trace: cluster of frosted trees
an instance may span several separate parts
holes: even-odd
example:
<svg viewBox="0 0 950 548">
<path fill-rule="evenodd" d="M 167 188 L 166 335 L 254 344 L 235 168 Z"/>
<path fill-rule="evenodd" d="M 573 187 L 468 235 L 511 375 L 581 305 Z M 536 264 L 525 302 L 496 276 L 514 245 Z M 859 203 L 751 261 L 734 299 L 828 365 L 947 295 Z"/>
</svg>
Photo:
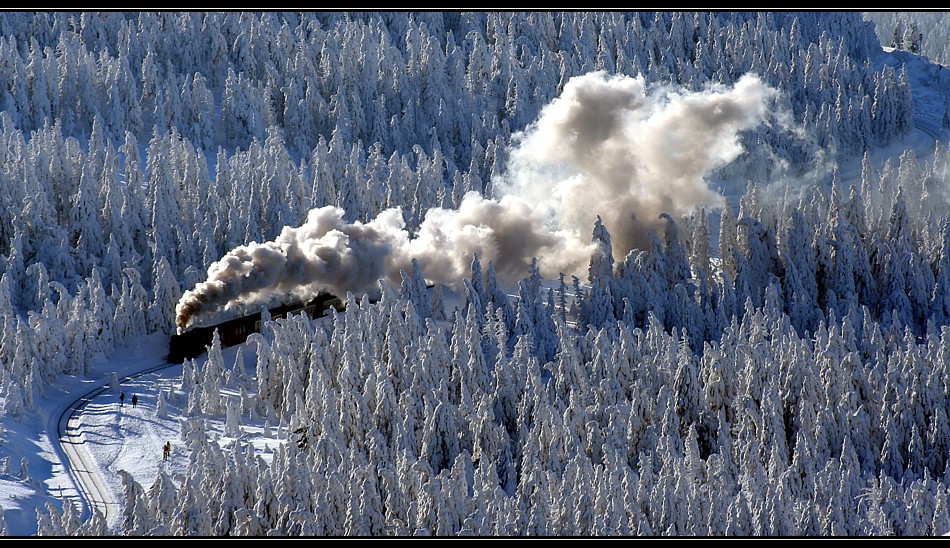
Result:
<svg viewBox="0 0 950 548">
<path fill-rule="evenodd" d="M 939 11 L 914 11 L 881 12 L 875 11 L 863 13 L 864 18 L 875 23 L 875 29 L 882 45 L 915 52 L 925 56 L 937 63 L 946 66 L 950 63 L 950 34 L 945 23 L 945 12 Z"/>
<path fill-rule="evenodd" d="M 322 323 L 301 316 L 275 322 L 252 340 L 256 376 L 245 376 L 243 348 L 232 365 L 224 362 L 217 342 L 202 366 L 186 360 L 182 381 L 189 418 L 181 423 L 181 436 L 192 453 L 185 479 L 178 482 L 164 475 L 145 488 L 128 477 L 122 534 L 147 535 L 930 535 L 950 532 L 950 429 L 950 328 L 947 324 L 950 224 L 926 216 L 925 191 L 910 199 L 898 181 L 911 168 L 902 161 L 900 169 L 868 172 L 867 195 L 834 191 L 771 213 L 749 190 L 731 229 L 739 237 L 719 245 L 733 257 L 716 270 L 709 263 L 711 240 L 698 215 L 687 239 L 672 230 L 648 252 L 634 252 L 616 266 L 605 253 L 592 256 L 590 285 L 548 283 L 532 268 L 512 299 L 499 290 L 493 268 L 474 257 L 460 305 L 451 311 L 410 272 L 398 290 L 385 286 L 376 304 L 349 294 L 345 311 Z M 241 436 L 243 419 L 265 420 L 288 436 L 268 465 Z M 228 445 L 208 440 L 203 421 L 225 419 Z M 593 240 L 609 243 L 609 231 L 597 224 Z M 933 165 L 919 177 L 931 180 Z M 945 150 L 934 165 L 948 162 Z"/>
<path fill-rule="evenodd" d="M 623 257 L 595 254 L 589 280 L 543 280 L 532 268 L 511 300 L 494 280 L 493 265 L 473 261 L 461 309 L 448 311 L 414 271 L 375 304 L 349 295 L 347 310 L 326 326 L 298 318 L 271 324 L 252 343 L 257 374 L 248 378 L 213 349 L 204 365 L 185 364 L 180 405 L 191 418 L 180 424 L 192 458 L 184 480 L 163 476 L 145 488 L 127 476 L 122 534 L 224 535 L 597 534 L 927 534 L 948 532 L 947 363 L 950 273 L 947 226 L 938 216 L 949 153 L 938 149 L 933 163 L 921 167 L 912 155 L 876 171 L 867 162 L 860 185 L 815 193 L 782 208 L 754 183 L 737 208 L 724 209 L 716 236 L 706 212 L 673 220 L 650 248 Z M 814 131 L 813 143 L 772 127 L 742 135 L 749 153 L 717 174 L 722 180 L 765 180 L 775 157 L 804 170 L 830 151 L 854 155 L 908 133 L 914 118 L 907 73 L 874 63 L 881 44 L 859 13 L 411 12 L 377 13 L 9 12 L 0 14 L 0 228 L 0 390 L 6 414 L 27 412 L 44 385 L 150 333 L 169 330 L 180 293 L 203 279 L 206 266 L 237 245 L 270 239 L 318 205 L 341 205 L 351 220 L 372 218 L 383 208 L 401 206 L 411 229 L 432 206 L 453 207 L 470 189 L 490 196 L 512 133 L 524 129 L 572 77 L 597 69 L 695 88 L 755 72 L 779 91 L 795 122 Z M 288 436 L 269 464 L 241 441 L 241 421 L 262 418 Z M 40 517 L 39 534 L 101 534 L 101 522 L 78 525 L 74 510 L 50 508 Z M 223 447 L 207 438 L 204 420 L 224 419 L 234 443 Z M 609 228 L 596 223 L 592 239 L 609 251 Z"/>
<path fill-rule="evenodd" d="M 228 364 L 216 345 L 202 364 L 184 363 L 179 405 L 190 417 L 181 423 L 181 438 L 192 454 L 186 475 L 180 482 L 164 475 L 144 488 L 127 476 L 122 534 L 138 535 L 933 535 L 950 531 L 950 435 L 947 412 L 950 407 L 950 328 L 947 324 L 950 224 L 931 215 L 927 192 L 905 180 L 932 181 L 950 159 L 944 149 L 921 172 L 908 154 L 896 169 L 866 170 L 865 191 L 819 193 L 786 209 L 764 206 L 754 187 L 742 198 L 733 239 L 719 241 L 734 259 L 712 267 L 701 215 L 666 233 L 649 252 L 635 252 L 616 265 L 605 252 L 592 256 L 590 284 L 548 283 L 532 268 L 512 299 L 499 289 L 491 263 L 484 267 L 475 256 L 459 307 L 449 310 L 415 273 L 407 273 L 399 290 L 384 286 L 379 303 L 349 295 L 345 311 L 324 323 L 301 316 L 273 323 L 251 342 L 255 375 L 244 375 L 244 349 Z M 263 420 L 288 440 L 266 461 L 242 440 L 241 423 Z M 228 445 L 207 439 L 205 420 L 224 420 Z M 70 533 L 65 512 L 45 524 L 44 534 Z M 610 233 L 598 223 L 592 238 L 607 245 Z"/>
<path fill-rule="evenodd" d="M 381 209 L 400 205 L 412 230 L 432 206 L 455 206 L 467 190 L 491 196 L 493 178 L 502 171 L 511 132 L 523 130 L 569 78 L 597 69 L 696 87 L 710 81 L 730 84 L 749 71 L 759 72 L 773 87 L 787 91 L 785 106 L 802 126 L 815 129 L 815 143 L 767 127 L 744 136 L 750 154 L 722 170 L 724 178 L 755 179 L 764 175 L 775 156 L 796 164 L 818 160 L 822 151 L 858 152 L 875 143 L 885 143 L 911 129 L 912 101 L 906 75 L 890 67 L 876 68 L 872 61 L 880 46 L 870 28 L 856 13 L 816 13 L 404 12 L 391 13 L 9 12 L 0 15 L 0 258 L 0 276 L 7 279 L 13 307 L 4 309 L 7 354 L 24 355 L 22 367 L 4 361 L 9 382 L 23 382 L 35 368 L 36 389 L 58 374 L 84 369 L 86 362 L 49 362 L 42 354 L 59 355 L 55 350 L 27 351 L 35 341 L 83 339 L 89 347 L 78 354 L 108 353 L 125 338 L 172 328 L 173 307 L 180 293 L 203 279 L 207 266 L 237 245 L 272 239 L 284 225 L 298 225 L 310 208 L 330 204 L 343 206 L 350 220 L 372 218 Z M 87 294 L 100 296 L 95 315 L 87 322 L 66 313 L 69 304 L 88 300 Z"/>
<path fill-rule="evenodd" d="M 431 131 L 467 164 L 472 140 L 480 142 L 523 128 L 572 76 L 596 70 L 643 76 L 652 81 L 700 85 L 708 80 L 729 84 L 748 71 L 758 72 L 777 88 L 796 90 L 790 104 L 798 118 L 813 128 L 823 105 L 829 105 L 837 123 L 821 130 L 853 138 L 888 131 L 903 101 L 895 75 L 875 70 L 867 61 L 880 46 L 872 28 L 857 13 L 705 12 L 419 12 L 415 13 L 141 12 L 10 12 L 0 22 L 1 104 L 23 131 L 33 131 L 59 120 L 68 136 L 88 136 L 97 115 L 114 140 L 121 140 L 127 130 L 144 143 L 155 133 L 176 128 L 183 137 L 205 150 L 245 148 L 254 140 L 263 140 L 269 126 L 281 127 L 290 150 L 300 157 L 310 153 L 318 137 L 339 129 L 348 142 L 380 143 L 386 152 L 408 153 L 416 143 L 428 146 Z M 866 115 L 882 120 L 879 128 L 856 127 Z"/>
</svg>

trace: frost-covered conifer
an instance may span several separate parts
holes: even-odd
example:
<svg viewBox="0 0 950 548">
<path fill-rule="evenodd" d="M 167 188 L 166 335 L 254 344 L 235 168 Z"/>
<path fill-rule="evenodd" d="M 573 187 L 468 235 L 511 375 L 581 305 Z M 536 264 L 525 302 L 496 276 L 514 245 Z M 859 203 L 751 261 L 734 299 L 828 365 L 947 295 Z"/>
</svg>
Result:
<svg viewBox="0 0 950 548">
<path fill-rule="evenodd" d="M 592 244 L 595 246 L 591 256 L 588 279 L 592 285 L 603 285 L 608 284 L 613 277 L 614 271 L 614 260 L 612 250 L 611 237 L 598 214 L 595 222 L 592 237 Z"/>
<path fill-rule="evenodd" d="M 67 534 L 62 527 L 60 519 L 61 513 L 57 507 L 53 502 L 47 502 L 45 506 L 45 510 L 40 508 L 36 508 L 37 520 L 37 536 L 41 536 L 61 537 Z"/>
<path fill-rule="evenodd" d="M 123 510 L 121 529 L 127 534 L 134 536 L 142 536 L 152 529 L 151 518 L 147 509 L 147 494 L 135 480 L 129 472 L 120 469 L 119 474 L 122 481 L 126 503 Z"/>
<path fill-rule="evenodd" d="M 155 287 L 153 291 L 154 297 L 147 311 L 148 331 L 153 332 L 159 331 L 171 335 L 174 329 L 175 307 L 181 296 L 181 289 L 171 270 L 168 260 L 164 256 L 157 259 L 155 266 L 155 272 L 153 276 Z"/>
<path fill-rule="evenodd" d="M 209 415 L 220 415 L 224 410 L 223 397 L 221 391 L 224 381 L 225 367 L 222 353 L 220 335 L 217 329 L 213 333 L 211 347 L 209 347 L 207 357 L 200 369 L 196 371 L 197 383 L 200 387 L 201 397 L 200 405 L 202 413 Z"/>
</svg>

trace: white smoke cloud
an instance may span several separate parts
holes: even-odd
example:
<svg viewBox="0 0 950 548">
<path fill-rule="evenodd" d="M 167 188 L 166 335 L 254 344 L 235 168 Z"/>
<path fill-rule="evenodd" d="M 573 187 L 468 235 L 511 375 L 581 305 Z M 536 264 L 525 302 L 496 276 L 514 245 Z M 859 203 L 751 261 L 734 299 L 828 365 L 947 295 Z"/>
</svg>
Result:
<svg viewBox="0 0 950 548">
<path fill-rule="evenodd" d="M 385 211 L 370 223 L 348 223 L 343 220 L 344 211 L 338 207 L 329 206 L 311 210 L 305 223 L 297 228 L 285 227 L 274 241 L 261 244 L 255 242 L 235 248 L 209 267 L 207 280 L 183 294 L 176 308 L 178 329 L 187 328 L 198 314 L 226 313 L 256 304 L 268 305 L 289 295 L 302 296 L 319 294 L 322 290 L 343 296 L 348 291 L 358 292 L 368 290 L 378 279 L 386 277 L 399 257 L 393 252 L 402 247 L 408 238 L 400 212 L 396 210 Z"/>
<path fill-rule="evenodd" d="M 210 266 L 207 280 L 184 294 L 177 307 L 177 327 L 184 329 L 201 319 L 250 305 L 265 305 L 293 296 L 304 297 L 326 292 L 341 295 L 374 291 L 380 278 L 398 286 L 402 271 L 410 272 L 415 258 L 427 279 L 435 283 L 456 284 L 469 274 L 473 255 L 494 263 L 500 281 L 511 283 L 526 275 L 531 259 L 537 258 L 544 277 L 555 277 L 562 272 L 583 277 L 591 255 L 591 229 L 599 214 L 611 234 L 615 256 L 621 257 L 647 241 L 647 231 L 662 231 L 660 214 L 682 215 L 699 206 L 718 207 L 723 199 L 703 178 L 713 169 L 732 161 L 743 152 L 737 134 L 767 121 L 775 91 L 753 75 L 743 77 L 731 88 L 716 84 L 696 93 L 660 87 L 648 89 L 642 77 L 612 76 L 596 72 L 569 80 L 561 96 L 543 109 L 537 122 L 516 136 L 504 178 L 494 183 L 502 196 L 495 200 L 469 192 L 456 210 L 430 209 L 415 235 L 407 232 L 400 209 L 387 210 L 368 223 L 345 223 L 343 210 L 332 206 L 312 210 L 302 227 L 285 227 L 275 241 L 238 247 Z"/>
<path fill-rule="evenodd" d="M 727 164 L 744 152 L 738 141 L 739 133 L 767 122 L 776 91 L 751 74 L 740 78 L 734 86 L 712 85 L 703 91 L 689 92 L 667 87 L 648 88 L 642 77 L 612 76 L 597 71 L 569 80 L 560 96 L 542 110 L 539 120 L 515 138 L 518 146 L 511 152 L 505 180 L 495 183 L 505 194 L 519 196 L 542 209 L 563 229 L 588 233 L 599 214 L 612 237 L 616 258 L 648 243 L 648 231 L 662 231 L 661 214 L 683 215 L 700 206 L 712 208 L 723 205 L 723 197 L 709 186 L 705 178 L 713 169 Z"/>
<path fill-rule="evenodd" d="M 543 276 L 556 276 L 561 272 L 580 272 L 590 257 L 590 246 L 572 233 L 549 229 L 536 211 L 520 199 L 505 197 L 498 201 L 486 199 L 474 192 L 463 197 L 458 211 L 435 208 L 428 212 L 416 235 L 411 237 L 406 230 L 400 208 L 385 210 L 369 223 L 346 223 L 343 209 L 332 206 L 311 210 L 305 223 L 299 227 L 285 227 L 275 240 L 261 244 L 253 243 L 234 249 L 209 267 L 208 279 L 184 294 L 177 306 L 177 324 L 180 329 L 187 328 L 198 315 L 225 316 L 230 312 L 256 305 L 268 305 L 290 296 L 305 297 L 327 292 L 337 295 L 373 292 L 381 278 L 396 286 L 401 282 L 401 271 L 412 272 L 412 259 L 418 260 L 427 279 L 435 283 L 457 284 L 469 273 L 474 254 L 494 263 L 500 281 L 510 283 L 525 275 L 532 257 L 545 257 L 541 269 Z"/>
</svg>

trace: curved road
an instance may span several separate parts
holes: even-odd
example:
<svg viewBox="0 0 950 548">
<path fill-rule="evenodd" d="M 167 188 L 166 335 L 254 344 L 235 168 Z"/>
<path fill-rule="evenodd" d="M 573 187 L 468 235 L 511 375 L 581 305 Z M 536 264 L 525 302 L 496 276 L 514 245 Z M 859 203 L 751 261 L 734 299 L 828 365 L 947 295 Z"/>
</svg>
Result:
<svg viewBox="0 0 950 548">
<path fill-rule="evenodd" d="M 111 490 L 101 479 L 95 460 L 84 447 L 84 437 L 80 429 L 78 417 L 87 403 L 108 389 L 108 384 L 90 391 L 72 403 L 59 417 L 57 424 L 57 432 L 63 452 L 69 462 L 66 468 L 78 492 L 81 511 L 80 517 L 84 522 L 91 518 L 93 509 L 104 517 L 107 523 L 111 523 L 116 511 L 114 500 Z"/>
<path fill-rule="evenodd" d="M 55 432 L 60 442 L 61 450 L 60 455 L 65 469 L 75 486 L 78 496 L 64 498 L 79 504 L 81 522 L 91 520 L 96 512 L 103 518 L 110 530 L 121 512 L 121 509 L 112 490 L 102 476 L 97 461 L 85 448 L 86 437 L 82 429 L 82 414 L 88 404 L 112 388 L 110 380 L 101 380 L 102 384 L 81 395 L 58 414 L 54 413 L 47 427 L 47 431 L 51 434 Z M 163 363 L 131 374 L 119 379 L 120 384 L 124 384 L 132 380 L 179 364 Z"/>
</svg>

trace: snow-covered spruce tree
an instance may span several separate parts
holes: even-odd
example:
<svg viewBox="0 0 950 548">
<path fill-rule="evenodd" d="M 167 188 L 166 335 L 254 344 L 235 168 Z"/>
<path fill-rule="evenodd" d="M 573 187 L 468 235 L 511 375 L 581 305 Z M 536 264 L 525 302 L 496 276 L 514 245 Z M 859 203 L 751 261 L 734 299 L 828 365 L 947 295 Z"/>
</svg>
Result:
<svg viewBox="0 0 950 548">
<path fill-rule="evenodd" d="M 212 342 L 208 350 L 207 358 L 196 373 L 198 379 L 196 384 L 201 386 L 201 397 L 200 406 L 202 414 L 215 416 L 223 414 L 226 408 L 225 397 L 221 392 L 225 377 L 225 366 L 222 352 L 220 334 L 216 328 L 212 337 Z"/>
</svg>

